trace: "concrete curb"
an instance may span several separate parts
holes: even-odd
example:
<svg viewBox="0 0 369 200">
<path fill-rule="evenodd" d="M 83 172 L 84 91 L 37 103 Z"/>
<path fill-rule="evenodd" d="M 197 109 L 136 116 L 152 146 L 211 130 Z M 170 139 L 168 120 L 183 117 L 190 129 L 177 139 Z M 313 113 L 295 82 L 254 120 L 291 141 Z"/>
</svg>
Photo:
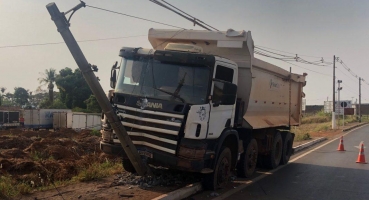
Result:
<svg viewBox="0 0 369 200">
<path fill-rule="evenodd" d="M 321 137 L 322 138 L 318 138 L 309 142 L 299 145 L 295 147 L 293 147 L 294 153 L 296 153 L 312 146 L 325 140 L 327 140 L 327 138 Z"/>
<path fill-rule="evenodd" d="M 348 128 L 341 130 L 344 132 L 349 131 L 355 128 L 368 124 L 368 122 L 366 122 L 359 124 Z"/>
<path fill-rule="evenodd" d="M 199 181 L 198 183 L 191 184 L 179 189 L 166 194 L 164 194 L 160 196 L 153 199 L 154 200 L 180 200 L 188 197 L 202 190 L 202 185 Z"/>
</svg>

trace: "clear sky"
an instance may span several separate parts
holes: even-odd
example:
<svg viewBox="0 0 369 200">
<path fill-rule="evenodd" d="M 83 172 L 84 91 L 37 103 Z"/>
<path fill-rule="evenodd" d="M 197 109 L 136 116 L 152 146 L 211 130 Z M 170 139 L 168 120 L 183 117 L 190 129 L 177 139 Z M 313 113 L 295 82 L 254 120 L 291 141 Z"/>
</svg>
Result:
<svg viewBox="0 0 369 200">
<path fill-rule="evenodd" d="M 333 62 L 333 55 L 338 56 L 357 74 L 369 81 L 369 33 L 369 1 L 361 0 L 352 1 L 340 0 L 311 0 L 307 1 L 277 0 L 262 1 L 230 0 L 166 0 L 190 14 L 221 30 L 233 29 L 251 31 L 255 45 L 267 47 L 303 55 L 322 57 L 327 61 Z M 58 71 L 68 66 L 74 70 L 77 66 L 65 44 L 59 44 L 38 46 L 3 48 L 7 46 L 27 44 L 61 42 L 61 38 L 45 7 L 51 0 L 0 0 L 0 86 L 8 87 L 7 91 L 14 92 L 13 87 L 23 87 L 33 92 L 39 85 L 37 79 L 46 68 L 54 68 Z M 151 48 L 147 38 L 148 28 L 171 28 L 169 27 L 106 12 L 86 7 L 81 9 L 73 15 L 71 22 L 71 30 L 77 40 L 87 40 L 131 36 L 135 37 L 89 42 L 81 42 L 80 45 L 88 61 L 98 66 L 100 71 L 96 74 L 101 80 L 104 90 L 109 90 L 110 69 L 114 62 L 119 60 L 118 52 L 122 46 L 141 47 Z M 193 27 L 192 23 L 173 13 L 146 0 L 85 0 L 86 4 L 113 10 L 178 26 L 188 29 L 202 29 L 199 27 Z M 332 76 L 322 75 L 292 65 L 292 72 L 297 73 L 308 72 L 307 84 L 304 89 L 308 105 L 321 104 L 328 98 L 332 101 Z M 341 65 L 337 64 L 337 78 L 343 80 L 341 99 L 349 100 L 358 98 L 358 80 L 351 76 Z M 54 0 L 61 11 L 66 11 L 78 4 L 78 0 Z M 326 74 L 332 74 L 332 67 L 321 67 L 296 63 L 297 65 Z M 255 56 L 288 70 L 291 65 L 278 60 Z M 364 84 L 362 88 L 362 102 L 369 102 L 369 86 Z M 302 57 L 312 61 L 320 60 L 320 58 L 308 57 Z"/>
</svg>

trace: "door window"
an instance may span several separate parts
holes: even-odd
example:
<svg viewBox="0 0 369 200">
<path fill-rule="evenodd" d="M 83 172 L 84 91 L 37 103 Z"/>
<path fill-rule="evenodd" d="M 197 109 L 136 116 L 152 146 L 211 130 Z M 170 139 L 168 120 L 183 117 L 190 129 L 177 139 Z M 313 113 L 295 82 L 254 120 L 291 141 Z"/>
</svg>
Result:
<svg viewBox="0 0 369 200">
<path fill-rule="evenodd" d="M 224 67 L 219 65 L 216 67 L 216 71 L 215 78 L 216 79 L 232 83 L 233 81 L 234 70 L 230 68 Z"/>
</svg>

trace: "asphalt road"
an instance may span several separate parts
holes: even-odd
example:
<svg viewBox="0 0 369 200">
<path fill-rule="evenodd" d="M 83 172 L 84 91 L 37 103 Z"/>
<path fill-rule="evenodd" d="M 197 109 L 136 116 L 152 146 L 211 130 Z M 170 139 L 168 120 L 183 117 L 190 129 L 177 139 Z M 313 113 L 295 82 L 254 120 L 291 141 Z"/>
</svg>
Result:
<svg viewBox="0 0 369 200">
<path fill-rule="evenodd" d="M 342 152 L 336 151 L 338 146 L 339 140 L 325 143 L 321 148 L 310 150 L 297 156 L 293 162 L 270 174 L 240 191 L 226 198 L 232 200 L 241 199 L 245 199 L 249 200 L 254 199 L 266 200 L 277 199 L 311 199 L 338 200 L 361 199 L 369 199 L 369 164 L 360 164 L 356 163 L 358 155 L 359 149 L 354 146 L 359 146 L 360 142 L 364 140 L 364 145 L 369 146 L 369 126 L 365 126 L 355 130 L 344 136 L 344 145 L 346 151 Z M 366 157 L 366 161 L 369 162 L 369 157 Z M 364 148 L 369 153 L 369 152 L 369 148 Z"/>
<path fill-rule="evenodd" d="M 344 145 L 346 151 L 342 152 L 336 151 L 339 143 L 338 139 L 318 144 L 291 157 L 290 163 L 270 171 L 258 169 L 254 176 L 248 179 L 242 179 L 238 178 L 225 188 L 215 192 L 209 191 L 204 191 L 193 196 L 187 199 L 196 200 L 219 200 L 223 199 L 234 200 L 242 199 L 251 200 L 282 200 L 286 199 L 293 200 L 306 200 L 304 199 L 323 200 L 329 199 L 336 200 L 369 199 L 369 164 L 360 164 L 356 163 L 359 150 L 356 146 L 362 141 L 369 147 L 369 125 L 367 125 L 344 134 Z M 364 149 L 367 154 L 366 161 L 369 162 L 369 148 Z"/>
</svg>

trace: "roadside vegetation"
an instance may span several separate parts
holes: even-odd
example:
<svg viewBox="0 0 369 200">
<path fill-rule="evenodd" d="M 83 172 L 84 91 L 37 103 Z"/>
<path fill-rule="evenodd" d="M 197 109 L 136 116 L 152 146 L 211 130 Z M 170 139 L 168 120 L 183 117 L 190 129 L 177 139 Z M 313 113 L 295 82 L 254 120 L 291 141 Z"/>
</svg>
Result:
<svg viewBox="0 0 369 200">
<path fill-rule="evenodd" d="M 295 140 L 293 141 L 299 141 L 308 140 L 322 132 L 334 132 L 331 128 L 331 122 L 332 116 L 330 113 L 326 113 L 325 114 L 323 110 L 313 114 L 303 116 L 302 120 L 302 124 L 298 127 L 294 127 L 290 130 L 295 134 Z M 344 122 L 346 126 L 351 123 L 358 122 L 356 116 L 345 116 Z M 339 127 L 343 127 L 343 120 L 341 115 L 340 117 L 337 121 Z M 369 117 L 367 116 L 363 116 L 362 118 L 362 122 L 369 122 Z"/>
</svg>

